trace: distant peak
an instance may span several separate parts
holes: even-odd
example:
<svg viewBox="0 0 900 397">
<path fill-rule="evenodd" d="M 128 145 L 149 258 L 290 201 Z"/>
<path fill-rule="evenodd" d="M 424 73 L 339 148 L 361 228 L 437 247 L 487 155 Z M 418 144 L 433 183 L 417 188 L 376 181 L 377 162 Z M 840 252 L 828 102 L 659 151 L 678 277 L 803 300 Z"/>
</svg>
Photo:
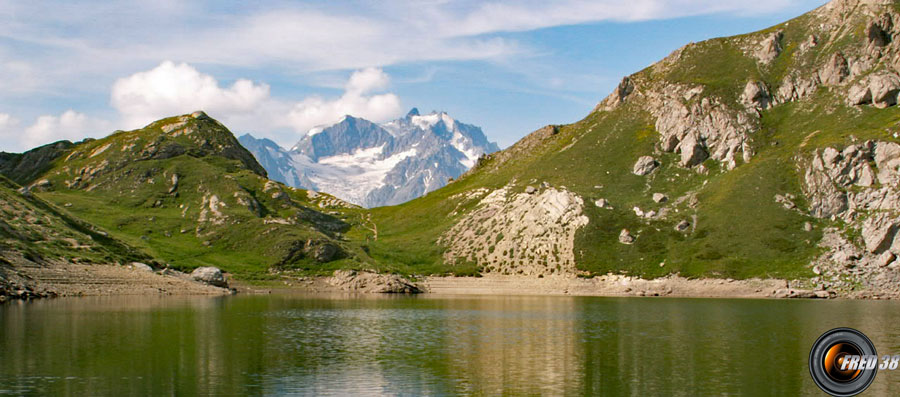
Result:
<svg viewBox="0 0 900 397">
<path fill-rule="evenodd" d="M 406 117 L 409 118 L 413 116 L 418 116 L 420 115 L 419 110 L 415 107 L 414 107 L 407 113 Z"/>
</svg>

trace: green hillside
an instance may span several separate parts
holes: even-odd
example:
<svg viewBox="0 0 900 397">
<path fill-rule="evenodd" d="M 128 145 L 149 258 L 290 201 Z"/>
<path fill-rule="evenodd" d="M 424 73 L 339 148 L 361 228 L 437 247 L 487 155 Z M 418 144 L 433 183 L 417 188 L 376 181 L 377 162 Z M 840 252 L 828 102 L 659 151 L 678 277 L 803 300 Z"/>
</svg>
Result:
<svg viewBox="0 0 900 397">
<path fill-rule="evenodd" d="M 552 187 L 563 187 L 583 198 L 588 224 L 576 233 L 574 253 L 578 270 L 585 274 L 624 273 L 652 278 L 676 272 L 689 277 L 707 276 L 737 278 L 760 277 L 813 277 L 810 264 L 824 250 L 817 246 L 825 227 L 851 228 L 842 221 L 812 217 L 802 189 L 804 167 L 815 150 L 831 146 L 840 148 L 869 140 L 896 141 L 900 111 L 895 105 L 883 108 L 847 104 L 848 90 L 868 76 L 882 71 L 894 73 L 889 60 L 896 53 L 896 41 L 874 51 L 869 32 L 880 17 L 896 15 L 897 5 L 882 7 L 836 3 L 778 26 L 751 34 L 690 44 L 659 63 L 628 77 L 621 87 L 584 119 L 576 123 L 540 129 L 505 151 L 484 159 L 477 168 L 447 187 L 401 206 L 373 209 L 381 239 L 372 246 L 372 255 L 379 260 L 402 262 L 444 271 L 455 268 L 442 257 L 447 248 L 434 243 L 477 205 L 477 200 L 467 200 L 460 194 L 483 188 L 494 190 L 510 183 L 513 193 L 546 182 Z M 703 118 L 701 101 L 709 100 L 727 116 L 749 114 L 746 151 L 754 153 L 748 163 L 737 157 L 733 169 L 712 154 L 715 136 L 703 136 L 710 157 L 697 166 L 681 166 L 679 153 L 664 149 L 653 104 L 655 94 L 690 89 L 698 91 L 694 97 L 676 99 Z M 852 73 L 839 84 L 824 84 L 817 75 L 837 52 L 858 60 L 872 59 L 868 70 Z M 775 105 L 752 109 L 741 103 L 742 93 L 750 80 L 764 83 Z M 776 99 L 787 77 L 814 81 L 814 91 L 799 98 Z M 754 57 L 760 42 L 775 36 L 781 51 L 768 63 Z M 661 166 L 646 177 L 631 173 L 636 160 L 645 155 L 653 156 Z M 492 263 L 458 261 L 459 271 L 483 270 Z M 633 207 L 646 211 L 668 211 L 665 216 L 646 220 L 635 215 Z M 617 239 L 623 228 L 638 236 L 633 244 L 622 244 Z M 793 195 L 793 209 L 774 199 L 775 195 Z M 601 208 L 591 203 L 598 199 L 607 199 L 613 209 Z M 674 230 L 682 220 L 692 223 L 687 233 Z M 656 204 L 652 193 L 664 193 L 669 201 Z"/>
</svg>

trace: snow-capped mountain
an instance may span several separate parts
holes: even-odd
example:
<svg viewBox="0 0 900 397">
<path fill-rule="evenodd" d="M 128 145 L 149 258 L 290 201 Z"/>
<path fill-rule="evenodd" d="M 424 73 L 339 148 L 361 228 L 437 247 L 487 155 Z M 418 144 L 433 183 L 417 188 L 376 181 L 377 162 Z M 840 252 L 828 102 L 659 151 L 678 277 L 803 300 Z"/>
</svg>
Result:
<svg viewBox="0 0 900 397">
<path fill-rule="evenodd" d="M 497 143 L 490 142 L 479 127 L 458 122 L 442 111 L 422 115 L 414 107 L 405 117 L 382 124 L 376 124 L 364 119 L 346 116 L 333 125 L 313 128 L 289 151 L 266 139 L 257 139 L 248 134 L 238 139 L 252 153 L 268 172 L 270 178 L 292 186 L 326 192 L 353 203 L 368 207 L 398 204 L 421 196 L 447 184 L 450 178 L 456 178 L 473 166 L 480 156 L 499 150 Z"/>
</svg>

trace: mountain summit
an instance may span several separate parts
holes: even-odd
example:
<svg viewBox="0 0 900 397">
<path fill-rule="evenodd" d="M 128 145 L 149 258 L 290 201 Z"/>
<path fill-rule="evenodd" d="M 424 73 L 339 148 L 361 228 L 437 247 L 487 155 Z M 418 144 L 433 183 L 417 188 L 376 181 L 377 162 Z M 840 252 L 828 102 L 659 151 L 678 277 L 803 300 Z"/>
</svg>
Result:
<svg viewBox="0 0 900 397">
<path fill-rule="evenodd" d="M 313 128 L 290 150 L 283 149 L 270 140 L 257 139 L 248 134 L 239 138 L 240 142 L 251 151 L 268 171 L 271 178 L 291 186 L 327 192 L 353 203 L 368 207 L 399 204 L 444 186 L 450 179 L 458 177 L 476 164 L 480 156 L 500 150 L 495 143 L 489 142 L 480 128 L 456 121 L 444 112 L 433 112 L 424 116 L 414 107 L 405 117 L 382 124 L 377 124 L 361 118 L 346 116 L 335 124 Z"/>
</svg>

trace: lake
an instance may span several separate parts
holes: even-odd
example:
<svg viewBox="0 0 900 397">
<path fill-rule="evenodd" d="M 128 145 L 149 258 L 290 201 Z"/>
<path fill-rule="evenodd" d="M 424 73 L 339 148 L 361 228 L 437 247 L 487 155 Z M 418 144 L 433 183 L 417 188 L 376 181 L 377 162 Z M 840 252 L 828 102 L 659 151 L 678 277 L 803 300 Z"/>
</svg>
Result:
<svg viewBox="0 0 900 397">
<path fill-rule="evenodd" d="M 810 301 L 715 299 L 567 297 L 563 296 L 386 296 L 277 294 L 224 297 L 133 297 L 67 298 L 0 305 L 0 394 L 109 395 L 453 395 L 457 394 L 560 395 L 822 395 L 810 378 L 806 363 L 812 343 L 823 331 L 840 326 L 856 327 L 871 337 L 880 354 L 900 353 L 900 303 L 884 301 Z M 881 395 L 900 393 L 900 372 L 880 372 L 867 393 Z"/>
</svg>

